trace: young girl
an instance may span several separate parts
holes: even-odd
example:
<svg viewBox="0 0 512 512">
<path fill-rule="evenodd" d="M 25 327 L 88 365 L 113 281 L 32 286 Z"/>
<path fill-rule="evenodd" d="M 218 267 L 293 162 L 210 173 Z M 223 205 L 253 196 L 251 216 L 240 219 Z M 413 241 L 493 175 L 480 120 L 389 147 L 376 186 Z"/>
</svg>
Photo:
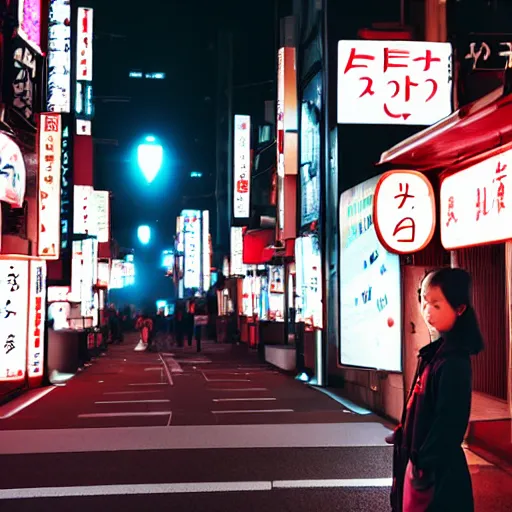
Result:
<svg viewBox="0 0 512 512">
<path fill-rule="evenodd" d="M 483 341 L 474 310 L 471 304 L 471 279 L 468 273 L 461 269 L 443 268 L 426 275 L 422 283 L 420 299 L 422 315 L 426 323 L 438 333 L 440 338 L 420 349 L 417 373 L 402 418 L 402 423 L 387 441 L 394 443 L 393 484 L 391 495 L 392 510 L 396 512 L 415 512 L 440 511 L 473 512 L 474 508 L 471 479 L 463 450 L 461 446 L 468 425 L 471 406 L 472 378 L 470 356 L 479 353 L 483 348 Z"/>
</svg>

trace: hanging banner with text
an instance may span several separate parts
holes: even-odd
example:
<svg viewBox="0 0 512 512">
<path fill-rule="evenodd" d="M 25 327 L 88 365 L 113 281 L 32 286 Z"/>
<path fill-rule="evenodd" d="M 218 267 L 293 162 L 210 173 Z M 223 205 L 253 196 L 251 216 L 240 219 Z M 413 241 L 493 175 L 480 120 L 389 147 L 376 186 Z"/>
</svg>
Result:
<svg viewBox="0 0 512 512">
<path fill-rule="evenodd" d="M 52 113 L 48 113 L 40 115 L 39 140 L 39 168 L 38 191 L 38 212 L 39 216 L 38 243 L 38 256 L 47 259 L 58 259 L 60 252 L 60 217 L 61 155 L 62 149 L 61 145 L 62 127 L 60 114 Z"/>
</svg>

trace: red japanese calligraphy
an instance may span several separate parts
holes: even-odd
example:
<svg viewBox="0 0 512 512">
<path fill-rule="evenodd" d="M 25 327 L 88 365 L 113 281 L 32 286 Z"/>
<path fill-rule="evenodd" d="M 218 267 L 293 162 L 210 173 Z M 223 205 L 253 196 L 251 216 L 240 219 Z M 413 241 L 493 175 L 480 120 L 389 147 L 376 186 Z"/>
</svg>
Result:
<svg viewBox="0 0 512 512">
<path fill-rule="evenodd" d="M 355 48 L 352 48 L 350 54 L 348 61 L 345 68 L 344 73 L 345 75 L 349 71 L 354 68 L 365 68 L 369 67 L 365 64 L 354 64 L 354 61 L 359 60 L 374 61 L 376 56 L 371 55 L 361 54 L 357 54 Z"/>
<path fill-rule="evenodd" d="M 250 181 L 241 179 L 237 181 L 237 193 L 248 193 L 249 191 L 249 182 Z"/>
<path fill-rule="evenodd" d="M 373 84 L 373 79 L 369 77 L 361 77 L 360 80 L 366 80 L 367 82 L 366 88 L 365 89 L 361 95 L 359 96 L 360 98 L 368 94 L 370 95 L 374 95 L 375 93 L 372 88 Z"/>
<path fill-rule="evenodd" d="M 407 199 L 416 197 L 413 195 L 409 194 L 409 183 L 405 183 L 405 192 L 403 192 L 404 187 L 404 183 L 400 183 L 399 188 L 400 194 L 395 195 L 393 199 L 401 199 L 401 201 L 397 209 L 401 209 L 405 204 L 407 200 Z"/>
<path fill-rule="evenodd" d="M 383 68 L 385 73 L 389 68 L 405 68 L 409 65 L 402 62 L 396 63 L 391 62 L 392 59 L 398 60 L 399 59 L 408 59 L 411 52 L 404 50 L 390 49 L 386 47 L 384 50 L 384 66 Z"/>
<path fill-rule="evenodd" d="M 447 214 L 448 218 L 446 224 L 448 228 L 450 224 L 452 221 L 457 224 L 458 220 L 455 215 L 454 210 L 454 198 L 452 195 L 448 200 L 448 210 Z"/>
<path fill-rule="evenodd" d="M 410 217 L 406 217 L 399 221 L 394 230 L 393 235 L 394 237 L 398 235 L 401 231 L 409 230 L 409 236 L 405 238 L 399 239 L 397 240 L 398 242 L 411 243 L 415 241 L 416 228 L 414 219 Z"/>
<path fill-rule="evenodd" d="M 48 132 L 57 132 L 59 129 L 59 120 L 58 116 L 46 116 L 45 119 L 45 131 Z"/>
<path fill-rule="evenodd" d="M 486 216 L 490 212 L 492 208 L 487 209 L 487 191 L 486 187 L 481 188 L 483 189 L 477 188 L 477 199 L 476 206 L 477 210 L 476 215 L 476 221 L 479 221 L 481 216 Z"/>
<path fill-rule="evenodd" d="M 507 166 L 506 164 L 502 165 L 499 161 L 498 163 L 496 173 L 498 176 L 493 181 L 499 183 L 497 191 L 497 209 L 499 214 L 504 207 L 505 209 L 505 200 L 504 202 L 505 188 L 504 183 L 501 181 L 508 176 L 502 173 L 506 170 Z"/>
<path fill-rule="evenodd" d="M 421 57 L 415 58 L 412 60 L 416 62 L 424 60 L 425 62 L 425 66 L 423 71 L 427 71 L 430 70 L 431 64 L 433 62 L 441 62 L 441 59 L 437 57 L 432 57 L 432 52 L 429 48 L 426 51 L 425 57 Z"/>
</svg>

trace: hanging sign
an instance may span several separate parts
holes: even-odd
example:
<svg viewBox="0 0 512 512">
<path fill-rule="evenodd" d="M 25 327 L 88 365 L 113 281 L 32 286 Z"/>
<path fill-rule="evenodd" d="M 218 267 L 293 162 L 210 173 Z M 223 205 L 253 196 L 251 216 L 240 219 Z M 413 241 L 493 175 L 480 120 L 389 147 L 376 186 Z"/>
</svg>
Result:
<svg viewBox="0 0 512 512">
<path fill-rule="evenodd" d="M 28 296 L 29 283 L 28 262 L 20 260 L 0 260 L 0 382 L 22 380 L 25 376 L 27 357 L 27 334 Z"/>
<path fill-rule="evenodd" d="M 41 261 L 33 260 L 29 262 L 30 270 L 29 314 L 28 325 L 28 343 L 27 350 L 28 354 L 27 369 L 29 378 L 42 376 L 43 372 L 44 354 L 44 348 L 45 318 L 46 306 L 45 302 L 46 296 L 46 261 Z"/>
<path fill-rule="evenodd" d="M 78 14 L 77 39 L 77 56 L 76 77 L 77 81 L 92 81 L 93 75 L 92 69 L 93 53 L 93 9 L 78 7 Z"/>
<path fill-rule="evenodd" d="M 49 9 L 48 32 L 48 54 L 47 58 L 48 66 L 47 109 L 51 112 L 70 113 L 71 103 L 71 0 L 50 0 Z"/>
<path fill-rule="evenodd" d="M 391 253 L 400 254 L 410 254 L 421 250 L 426 247 L 435 233 L 436 217 L 435 196 L 432 186 L 426 177 L 419 172 L 398 170 L 387 172 L 381 177 L 376 187 L 373 205 L 373 217 L 377 236 L 382 245 Z"/>
<path fill-rule="evenodd" d="M 62 129 L 60 114 L 52 113 L 41 114 L 40 121 L 39 154 L 38 205 L 39 218 L 38 241 L 38 256 L 48 259 L 58 259 L 60 252 L 60 215 L 61 155 L 62 149 L 61 145 Z"/>
<path fill-rule="evenodd" d="M 452 48 L 450 43 L 415 41 L 343 40 L 338 42 L 338 124 L 381 124 L 432 125 L 452 113 L 453 66 L 452 61 Z"/>
<path fill-rule="evenodd" d="M 233 205 L 235 218 L 250 218 L 250 191 L 251 179 L 250 156 L 250 142 L 251 125 L 250 116 L 242 115 L 235 115 L 234 120 L 234 155 L 233 159 L 234 177 L 234 194 Z"/>
</svg>

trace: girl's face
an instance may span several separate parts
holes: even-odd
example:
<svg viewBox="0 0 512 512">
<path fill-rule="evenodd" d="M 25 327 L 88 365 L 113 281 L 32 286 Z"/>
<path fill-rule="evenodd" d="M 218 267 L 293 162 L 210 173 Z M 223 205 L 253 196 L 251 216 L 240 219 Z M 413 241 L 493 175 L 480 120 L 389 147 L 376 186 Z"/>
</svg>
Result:
<svg viewBox="0 0 512 512">
<path fill-rule="evenodd" d="M 445 297 L 440 287 L 430 285 L 427 278 L 422 286 L 421 303 L 421 309 L 423 317 L 426 323 L 433 327 L 439 333 L 451 331 L 458 317 L 466 309 L 463 305 L 458 311 L 454 310 Z"/>
</svg>

